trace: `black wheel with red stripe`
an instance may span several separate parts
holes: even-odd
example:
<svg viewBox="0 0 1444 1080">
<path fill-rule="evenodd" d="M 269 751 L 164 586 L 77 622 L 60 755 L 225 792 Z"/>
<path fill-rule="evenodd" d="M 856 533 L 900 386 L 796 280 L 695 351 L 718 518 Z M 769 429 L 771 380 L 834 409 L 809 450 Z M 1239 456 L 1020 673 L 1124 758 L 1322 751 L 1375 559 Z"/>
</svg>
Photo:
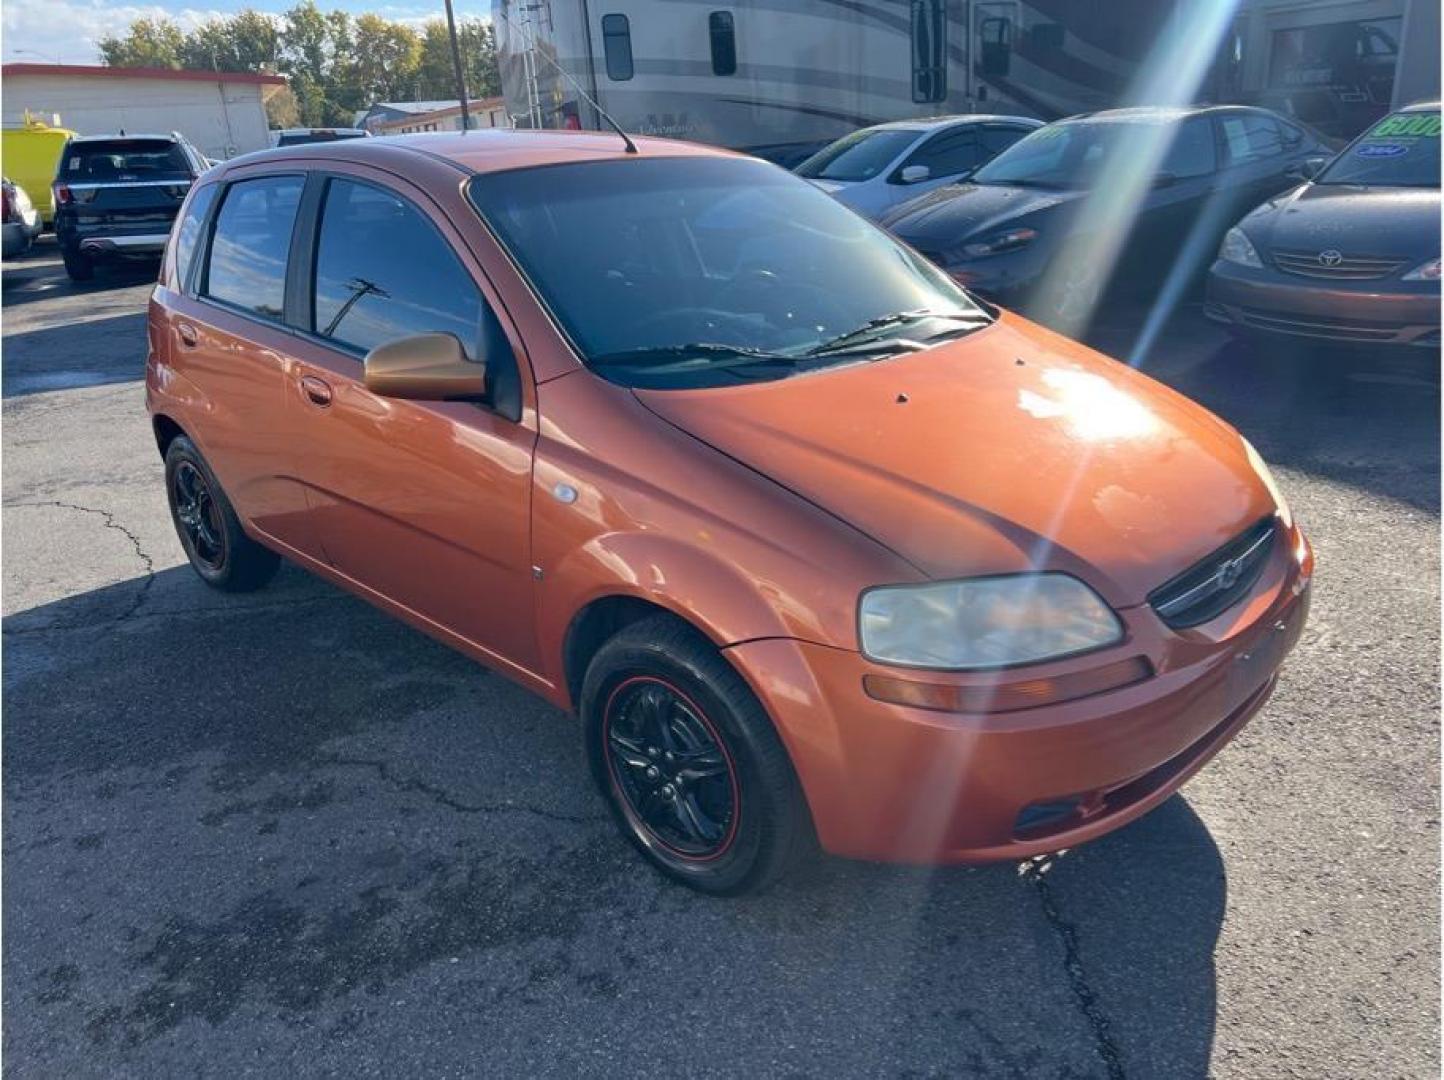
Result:
<svg viewBox="0 0 1444 1080">
<path fill-rule="evenodd" d="M 580 702 L 592 772 L 625 836 L 659 869 L 694 888 L 715 894 L 735 894 L 765 889 L 814 846 L 810 819 L 792 765 L 767 714 L 738 673 L 706 639 L 679 620 L 662 614 L 627 626 L 598 650 L 587 671 Z"/>
</svg>

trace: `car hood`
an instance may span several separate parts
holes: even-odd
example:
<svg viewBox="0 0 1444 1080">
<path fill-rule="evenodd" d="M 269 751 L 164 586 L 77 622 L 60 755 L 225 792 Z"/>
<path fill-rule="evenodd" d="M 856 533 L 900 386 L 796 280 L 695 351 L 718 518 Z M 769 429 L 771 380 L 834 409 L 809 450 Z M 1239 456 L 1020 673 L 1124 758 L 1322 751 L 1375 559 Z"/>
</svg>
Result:
<svg viewBox="0 0 1444 1080">
<path fill-rule="evenodd" d="M 1083 198 L 1087 192 L 1046 190 L 1006 185 L 964 183 L 945 186 L 902 204 L 883 218 L 880 223 L 905 241 L 923 250 L 937 251 L 1045 214 L 1053 214 Z"/>
<path fill-rule="evenodd" d="M 1235 431 L 1195 403 L 1125 366 L 1007 313 L 998 323 L 973 335 L 928 350 L 784 380 L 711 390 L 634 390 L 641 403 L 662 418 L 858 528 L 935 579 L 1050 569 L 1080 576 L 1117 608 L 1141 604 L 1148 593 L 1276 509 Z"/>
<path fill-rule="evenodd" d="M 1438 225 L 1441 203 L 1439 189 L 1366 187 L 1305 184 L 1256 208 L 1242 223 L 1251 240 L 1268 249 L 1311 252 L 1334 249 L 1346 254 L 1411 257 L 1421 261 L 1438 255 Z"/>
</svg>

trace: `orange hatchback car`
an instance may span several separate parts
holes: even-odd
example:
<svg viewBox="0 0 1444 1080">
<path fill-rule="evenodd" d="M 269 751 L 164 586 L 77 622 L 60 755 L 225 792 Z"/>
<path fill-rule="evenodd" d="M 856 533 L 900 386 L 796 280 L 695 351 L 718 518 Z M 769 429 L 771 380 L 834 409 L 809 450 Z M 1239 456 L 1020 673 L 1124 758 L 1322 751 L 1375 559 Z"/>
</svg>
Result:
<svg viewBox="0 0 1444 1080">
<path fill-rule="evenodd" d="M 218 589 L 255 589 L 288 557 L 578 714 L 590 768 L 621 829 L 658 868 L 701 890 L 729 894 L 763 886 L 812 847 L 865 859 L 952 862 L 1017 858 L 1074 845 L 1131 821 L 1168 797 L 1261 707 L 1305 621 L 1313 556 L 1262 460 L 1230 426 L 1138 372 L 973 298 L 916 254 L 804 181 L 756 159 L 674 142 L 585 133 L 478 132 L 283 148 L 233 160 L 201 177 L 181 211 L 150 306 L 147 394 L 176 528 L 195 571 Z"/>
</svg>

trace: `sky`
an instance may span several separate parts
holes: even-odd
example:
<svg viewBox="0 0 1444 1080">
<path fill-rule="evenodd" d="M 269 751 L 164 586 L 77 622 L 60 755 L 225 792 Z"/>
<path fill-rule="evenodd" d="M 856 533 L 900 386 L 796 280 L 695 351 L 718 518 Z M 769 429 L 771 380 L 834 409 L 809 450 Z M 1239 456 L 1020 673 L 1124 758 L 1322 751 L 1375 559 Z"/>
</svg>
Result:
<svg viewBox="0 0 1444 1080">
<path fill-rule="evenodd" d="M 247 7 L 260 11 L 279 13 L 294 5 L 294 0 L 202 0 L 198 3 L 86 0 L 4 0 L 0 13 L 0 24 L 3 28 L 0 51 L 5 61 L 52 63 L 99 63 L 96 42 L 109 35 L 120 35 L 135 18 L 169 16 L 186 30 L 213 17 L 228 15 Z M 372 11 L 393 19 L 418 23 L 444 15 L 442 0 L 381 0 L 369 3 L 364 0 L 316 0 L 323 10 L 338 8 L 357 14 Z M 457 17 L 477 17 L 490 14 L 491 0 L 453 0 Z"/>
</svg>

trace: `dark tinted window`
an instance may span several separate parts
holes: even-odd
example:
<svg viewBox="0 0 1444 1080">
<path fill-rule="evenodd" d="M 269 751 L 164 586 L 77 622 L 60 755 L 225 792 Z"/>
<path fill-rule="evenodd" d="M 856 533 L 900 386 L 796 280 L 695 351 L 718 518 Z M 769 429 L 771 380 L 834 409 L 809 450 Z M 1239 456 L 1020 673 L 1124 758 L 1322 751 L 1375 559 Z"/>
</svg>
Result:
<svg viewBox="0 0 1444 1080">
<path fill-rule="evenodd" d="M 67 149 L 59 173 L 61 179 L 73 182 L 120 180 L 189 179 L 192 173 L 191 165 L 181 145 L 172 139 L 121 139 L 74 142 Z"/>
<path fill-rule="evenodd" d="M 301 178 L 288 176 L 242 181 L 229 186 L 216 218 L 206 275 L 204 294 L 268 318 L 281 319 L 284 312 L 285 276 L 294 223 L 303 183 Z"/>
<path fill-rule="evenodd" d="M 731 12 L 719 11 L 709 14 L 709 29 L 712 69 L 715 75 L 726 76 L 735 74 L 737 66 L 734 19 Z"/>
<path fill-rule="evenodd" d="M 921 103 L 939 102 L 945 99 L 947 91 L 946 42 L 946 13 L 944 0 L 911 0 L 912 76 L 912 96 L 914 101 Z"/>
<path fill-rule="evenodd" d="M 212 184 L 197 189 L 176 227 L 177 234 L 176 253 L 176 276 L 182 290 L 188 291 L 190 269 L 207 213 L 220 186 Z"/>
<path fill-rule="evenodd" d="M 974 167 L 980 158 L 974 132 L 968 128 L 935 134 L 905 160 L 904 166 L 921 165 L 929 167 L 931 179 L 954 175 Z"/>
<path fill-rule="evenodd" d="M 474 282 L 432 224 L 410 203 L 380 188 L 337 178 L 330 182 L 322 211 L 315 265 L 314 329 L 317 334 L 363 352 L 382 344 L 418 333 L 438 331 L 455 334 L 471 356 L 476 356 L 483 302 Z"/>
<path fill-rule="evenodd" d="M 1282 154 L 1284 149 L 1278 125 L 1269 117 L 1258 114 L 1243 114 L 1239 115 L 1225 115 L 1220 119 L 1230 164 L 1240 164 Z"/>
<path fill-rule="evenodd" d="M 630 80 L 634 74 L 629 22 L 627 15 L 617 14 L 609 14 L 602 17 L 602 29 L 606 69 L 608 77 L 614 81 L 623 81 Z"/>
<path fill-rule="evenodd" d="M 1018 127 L 1000 127 L 990 126 L 984 128 L 978 136 L 985 157 L 991 158 L 1006 149 L 1025 136 L 1033 129 Z"/>
<path fill-rule="evenodd" d="M 1216 148 L 1212 122 L 1207 117 L 1197 117 L 1180 124 L 1159 171 L 1181 178 L 1196 177 L 1212 173 L 1216 167 Z"/>
</svg>

